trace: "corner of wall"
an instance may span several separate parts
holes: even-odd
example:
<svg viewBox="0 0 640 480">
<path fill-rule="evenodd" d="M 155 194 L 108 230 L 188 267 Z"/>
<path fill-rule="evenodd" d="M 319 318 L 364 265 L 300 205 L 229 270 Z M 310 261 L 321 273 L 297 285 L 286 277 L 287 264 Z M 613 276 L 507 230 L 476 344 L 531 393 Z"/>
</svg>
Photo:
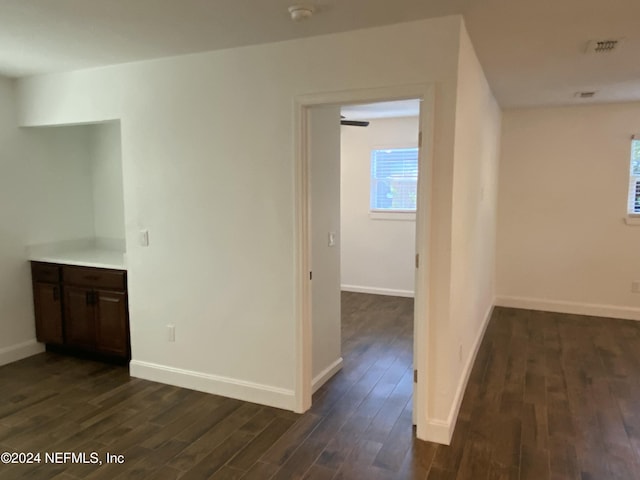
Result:
<svg viewBox="0 0 640 480">
<path fill-rule="evenodd" d="M 418 438 L 424 440 L 446 445 L 450 445 L 455 429 L 457 420 L 471 372 L 473 368 L 488 325 L 490 321 L 495 307 L 493 302 L 485 313 L 483 318 L 482 325 L 476 336 L 471 352 L 465 363 L 462 374 L 459 379 L 453 401 L 448 415 L 446 420 L 435 418 L 428 418 L 424 430 L 418 432 Z"/>
<path fill-rule="evenodd" d="M 34 355 L 41 353 L 45 351 L 44 345 L 37 342 L 35 338 L 34 339 L 14 345 L 8 347 L 0 348 L 0 366 L 15 362 Z"/>
<path fill-rule="evenodd" d="M 449 344 L 441 364 L 450 374 L 450 382 L 446 391 L 448 404 L 442 403 L 434 418 L 429 420 L 425 435 L 437 441 L 450 442 L 472 368 L 495 304 L 495 263 L 499 145 L 501 116 L 499 107 L 491 90 L 462 18 L 459 35 L 455 115 L 452 192 L 451 271 L 449 299 L 450 310 L 447 327 L 450 331 Z M 446 405 L 448 412 L 441 411 Z"/>
<path fill-rule="evenodd" d="M 320 388 L 332 377 L 342 369 L 343 363 L 343 358 L 339 357 L 336 361 L 331 364 L 321 372 L 317 376 L 313 378 L 312 383 L 312 393 L 314 393 Z"/>
</svg>

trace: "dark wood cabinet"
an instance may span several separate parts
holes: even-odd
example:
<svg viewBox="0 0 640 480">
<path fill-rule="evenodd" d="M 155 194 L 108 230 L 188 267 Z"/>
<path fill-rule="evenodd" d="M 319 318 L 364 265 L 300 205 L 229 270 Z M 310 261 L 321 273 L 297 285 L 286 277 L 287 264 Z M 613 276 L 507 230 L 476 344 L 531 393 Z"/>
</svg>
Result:
<svg viewBox="0 0 640 480">
<path fill-rule="evenodd" d="M 88 299 L 92 290 L 88 289 L 67 286 L 65 289 L 64 301 L 65 305 L 65 316 L 64 320 L 65 330 L 66 344 L 78 347 L 93 348 L 95 341 L 95 314 L 93 306 Z"/>
<path fill-rule="evenodd" d="M 130 359 L 130 350 L 128 308 L 125 271 L 87 267 L 50 264 L 38 262 L 32 262 L 37 339 L 49 345 L 60 346 L 75 351 L 93 353 L 101 356 Z"/>
<path fill-rule="evenodd" d="M 57 344 L 63 344 L 62 311 L 61 291 L 60 285 L 34 281 L 33 285 L 34 293 L 36 326 L 37 340 L 44 343 Z"/>
<path fill-rule="evenodd" d="M 127 331 L 127 306 L 126 295 L 122 292 L 116 292 L 100 290 L 96 292 L 96 323 L 96 343 L 97 347 L 100 351 L 123 356 L 127 354 L 128 350 Z"/>
<path fill-rule="evenodd" d="M 39 263 L 32 263 L 32 273 L 35 315 L 36 321 L 36 336 L 39 342 L 51 344 L 62 344 L 64 341 L 63 332 L 61 278 L 61 267 L 58 265 Z"/>
</svg>

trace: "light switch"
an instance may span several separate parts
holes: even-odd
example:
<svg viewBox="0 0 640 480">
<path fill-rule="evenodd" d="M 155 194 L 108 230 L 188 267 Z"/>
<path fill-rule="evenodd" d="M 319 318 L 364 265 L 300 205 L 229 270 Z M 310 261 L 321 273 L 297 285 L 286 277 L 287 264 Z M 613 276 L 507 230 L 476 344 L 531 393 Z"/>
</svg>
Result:
<svg viewBox="0 0 640 480">
<path fill-rule="evenodd" d="M 139 231 L 139 245 L 145 247 L 149 246 L 149 234 L 148 230 L 144 229 Z"/>
<path fill-rule="evenodd" d="M 328 246 L 331 247 L 335 246 L 336 242 L 336 232 L 329 232 L 328 237 Z"/>
</svg>

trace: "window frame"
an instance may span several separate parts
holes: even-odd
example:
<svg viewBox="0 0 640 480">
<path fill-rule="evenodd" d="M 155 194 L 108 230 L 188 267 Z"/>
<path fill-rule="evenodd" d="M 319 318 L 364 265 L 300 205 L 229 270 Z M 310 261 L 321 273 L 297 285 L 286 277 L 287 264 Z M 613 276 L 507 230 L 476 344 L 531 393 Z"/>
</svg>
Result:
<svg viewBox="0 0 640 480">
<path fill-rule="evenodd" d="M 417 191 L 418 179 L 420 175 L 420 148 L 417 142 L 407 142 L 389 145 L 390 144 L 372 146 L 370 150 L 369 163 L 369 196 L 368 201 L 369 217 L 374 220 L 402 220 L 415 221 L 417 209 L 417 197 L 416 200 L 416 209 L 394 209 L 372 208 L 373 192 L 373 169 L 374 155 L 376 151 L 393 150 L 400 150 L 415 149 L 417 152 L 417 164 L 418 172 L 416 176 L 416 197 Z"/>
<path fill-rule="evenodd" d="M 633 168 L 634 156 L 633 157 L 634 142 L 638 142 L 640 145 L 640 134 L 633 134 L 629 144 L 629 180 L 628 185 L 627 208 L 627 216 L 632 219 L 640 219 L 640 207 L 636 208 L 635 204 L 636 202 L 636 193 L 640 187 L 640 173 L 634 174 Z M 640 157 L 636 160 L 640 161 Z"/>
</svg>

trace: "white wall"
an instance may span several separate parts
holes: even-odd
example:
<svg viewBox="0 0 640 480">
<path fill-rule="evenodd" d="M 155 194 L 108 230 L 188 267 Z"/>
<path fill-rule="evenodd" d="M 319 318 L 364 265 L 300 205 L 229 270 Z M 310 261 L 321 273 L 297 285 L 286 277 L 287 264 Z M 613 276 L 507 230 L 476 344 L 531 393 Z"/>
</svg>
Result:
<svg viewBox="0 0 640 480">
<path fill-rule="evenodd" d="M 0 365 L 42 350 L 35 340 L 30 270 L 25 247 L 30 244 L 90 237 L 93 233 L 90 165 L 87 159 L 89 148 L 86 132 L 79 129 L 18 129 L 13 100 L 13 90 L 11 81 L 0 77 L 0 172 L 0 281 Z"/>
<path fill-rule="evenodd" d="M 492 310 L 495 294 L 495 265 L 498 171 L 500 151 L 501 112 L 488 84 L 465 28 L 461 30 L 456 117 L 454 168 L 452 231 L 450 323 L 432 339 L 449 345 L 450 371 L 445 368 L 437 372 L 451 379 L 450 387 L 454 397 L 450 418 L 455 420 L 474 359 Z M 449 426 L 452 430 L 454 425 L 450 420 Z"/>
<path fill-rule="evenodd" d="M 20 204 L 14 196 L 17 192 L 14 185 L 17 167 L 22 157 L 19 133 L 15 123 L 12 83 L 7 79 L 0 76 L 0 169 L 2 173 L 0 177 L 0 365 L 38 351 L 35 341 L 35 328 L 32 316 L 33 307 L 31 301 L 29 268 L 23 258 L 24 248 L 25 226 L 16 224 L 20 221 Z"/>
<path fill-rule="evenodd" d="M 640 242 L 640 226 L 627 226 L 623 220 L 626 216 L 631 135 L 640 132 L 640 103 L 511 110 L 504 114 L 499 204 L 497 278 L 497 291 L 500 304 L 526 308 L 627 318 L 640 320 L 640 295 L 631 293 L 631 282 L 640 279 L 640 258 L 637 253 Z"/>
<path fill-rule="evenodd" d="M 23 218 L 28 226 L 27 239 L 28 245 L 94 237 L 94 220 L 92 186 L 91 143 L 88 127 L 74 126 L 76 127 L 36 128 L 21 129 L 24 156 L 18 167 L 24 176 L 16 181 L 17 190 L 28 184 L 27 177 L 38 186 L 31 190 L 31 198 L 25 202 L 28 208 L 23 214 Z"/>
<path fill-rule="evenodd" d="M 454 16 L 297 40 L 26 79 L 19 83 L 21 122 L 24 126 L 121 119 L 123 168 L 133 361 L 132 370 L 135 375 L 291 408 L 295 376 L 296 319 L 294 297 L 294 98 L 300 94 L 435 82 L 437 105 L 431 203 L 433 256 L 428 262 L 432 276 L 429 317 L 435 328 L 448 323 L 450 252 L 451 194 L 460 17 Z M 440 421 L 448 417 L 453 394 L 448 387 L 449 378 L 427 375 L 433 397 L 431 415 Z M 450 346 L 434 341 L 430 364 L 435 370 L 449 361 Z M 138 246 L 135 238 L 140 227 L 150 229 L 151 245 L 147 249 Z M 167 343 L 166 324 L 176 325 L 176 343 Z"/>
<path fill-rule="evenodd" d="M 311 267 L 314 275 L 311 286 L 312 304 L 312 363 L 313 389 L 316 390 L 341 367 L 341 310 L 340 287 L 340 194 L 340 109 L 336 106 L 318 106 L 310 109 L 309 116 L 311 215 Z M 328 236 L 330 232 L 335 232 L 335 246 L 329 246 Z"/>
<path fill-rule="evenodd" d="M 380 148 L 397 148 L 418 147 L 419 120 L 416 116 L 404 118 L 374 119 L 367 128 L 345 126 L 341 128 L 341 281 L 343 290 L 406 296 L 413 296 L 415 276 L 414 258 L 415 252 L 415 220 L 372 219 L 369 214 L 370 202 L 371 151 Z"/>
<path fill-rule="evenodd" d="M 95 236 L 100 239 L 121 240 L 125 239 L 124 222 L 124 197 L 122 171 L 120 122 L 108 122 L 90 126 L 91 153 L 90 158 L 92 173 L 93 214 Z"/>
<path fill-rule="evenodd" d="M 35 194 L 38 199 L 33 204 L 26 220 L 30 224 L 29 244 L 47 244 L 65 240 L 99 239 L 102 247 L 124 248 L 124 208 L 120 134 L 119 122 L 108 122 L 98 124 L 27 128 L 20 129 L 22 150 L 30 161 L 46 161 L 46 168 L 40 170 L 37 175 L 47 175 L 47 180 L 52 182 L 48 188 L 38 190 Z M 42 215 L 40 210 L 43 203 L 48 203 L 47 216 Z"/>
</svg>

